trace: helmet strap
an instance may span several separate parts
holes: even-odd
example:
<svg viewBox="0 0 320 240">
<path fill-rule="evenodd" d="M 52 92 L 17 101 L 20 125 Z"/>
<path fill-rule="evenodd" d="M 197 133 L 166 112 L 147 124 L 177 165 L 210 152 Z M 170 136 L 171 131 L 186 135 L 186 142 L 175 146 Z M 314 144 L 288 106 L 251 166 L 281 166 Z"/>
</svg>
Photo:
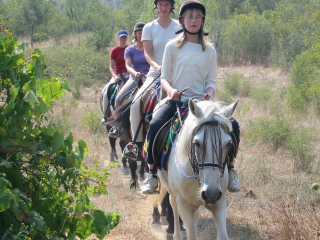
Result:
<svg viewBox="0 0 320 240">
<path fill-rule="evenodd" d="M 208 36 L 209 33 L 205 33 L 203 30 L 203 27 L 201 26 L 198 32 L 194 33 L 190 32 L 186 29 L 184 25 L 182 25 L 183 28 L 177 31 L 175 34 L 178 34 L 182 32 L 185 32 L 192 35 L 196 35 L 201 33 L 205 36 Z"/>
</svg>

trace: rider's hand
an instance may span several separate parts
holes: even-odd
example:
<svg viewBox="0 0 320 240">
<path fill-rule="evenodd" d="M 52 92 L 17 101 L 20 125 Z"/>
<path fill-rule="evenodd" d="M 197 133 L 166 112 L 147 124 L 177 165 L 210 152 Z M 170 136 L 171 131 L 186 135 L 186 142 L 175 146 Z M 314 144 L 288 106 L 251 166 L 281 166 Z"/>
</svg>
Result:
<svg viewBox="0 0 320 240">
<path fill-rule="evenodd" d="M 161 73 L 162 67 L 161 65 L 157 65 L 156 68 L 156 70 L 160 73 Z"/>
<path fill-rule="evenodd" d="M 144 75 L 140 72 L 136 72 L 135 76 L 136 78 L 140 78 Z"/>
<path fill-rule="evenodd" d="M 179 94 L 183 95 L 186 93 L 182 92 L 181 94 L 181 91 L 182 90 L 172 88 L 169 92 L 169 94 L 170 98 L 174 101 L 177 101 L 178 103 L 179 99 Z"/>
<path fill-rule="evenodd" d="M 204 93 L 204 100 L 212 100 L 213 99 L 211 95 L 208 93 Z"/>
<path fill-rule="evenodd" d="M 116 83 L 117 82 L 118 82 L 120 78 L 117 76 L 114 78 Z"/>
</svg>

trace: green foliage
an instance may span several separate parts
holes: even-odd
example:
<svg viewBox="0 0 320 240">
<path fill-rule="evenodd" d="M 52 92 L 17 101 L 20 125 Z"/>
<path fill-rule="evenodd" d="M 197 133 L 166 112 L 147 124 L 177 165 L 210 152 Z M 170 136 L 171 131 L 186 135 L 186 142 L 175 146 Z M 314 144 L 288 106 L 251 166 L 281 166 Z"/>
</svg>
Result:
<svg viewBox="0 0 320 240">
<path fill-rule="evenodd" d="M 315 43 L 309 50 L 298 56 L 294 64 L 293 69 L 290 76 L 291 84 L 288 86 L 286 98 L 290 107 L 295 110 L 307 111 L 310 109 L 317 114 L 320 114 L 320 80 L 319 82 L 320 74 L 320 43 Z"/>
<path fill-rule="evenodd" d="M 91 111 L 86 114 L 86 116 L 82 119 L 81 124 L 82 126 L 88 128 L 92 133 L 96 133 L 100 131 L 102 128 L 103 127 L 99 124 L 97 124 L 101 119 L 101 114 L 99 113 L 93 112 L 95 111 Z M 103 129 L 105 130 L 104 127 Z"/>
<path fill-rule="evenodd" d="M 288 119 L 277 117 L 279 118 L 260 118 L 253 121 L 249 121 L 249 126 L 246 132 L 247 139 L 253 144 L 260 142 L 272 145 L 275 149 L 282 147 L 286 149 L 286 153 L 289 157 L 293 158 L 296 170 L 301 171 L 310 172 L 312 168 L 312 164 L 315 158 L 315 156 L 312 151 L 314 147 L 309 141 L 314 137 L 314 129 L 298 129 L 293 127 Z"/>
<path fill-rule="evenodd" d="M 229 92 L 227 91 L 216 90 L 216 96 L 218 101 L 221 101 L 227 103 L 227 104 L 231 104 L 233 101 L 233 99 Z"/>
<path fill-rule="evenodd" d="M 260 16 L 253 13 L 248 14 L 250 15 L 234 15 L 226 29 L 225 32 L 222 33 L 225 40 L 223 44 L 223 48 L 222 52 L 223 56 L 231 62 L 238 62 L 262 63 L 266 61 L 265 56 L 268 56 L 269 52 L 271 48 L 271 30 L 270 25 L 267 20 Z"/>
<path fill-rule="evenodd" d="M 73 94 L 78 99 L 81 95 L 81 90 L 83 86 L 91 87 L 93 83 L 98 83 L 102 84 L 106 83 L 111 79 L 111 75 L 108 70 L 109 62 L 109 57 L 107 51 L 98 51 L 92 46 L 88 46 L 85 41 L 79 39 L 77 43 L 72 43 L 62 46 L 51 46 L 43 50 L 46 55 L 48 65 L 46 69 L 46 73 L 50 75 L 57 75 L 58 72 L 61 76 L 69 80 L 72 86 L 74 86 Z"/>
<path fill-rule="evenodd" d="M 39 34 L 34 34 L 33 39 L 34 42 L 40 42 L 49 40 L 49 37 L 47 33 L 43 33 Z"/>
<path fill-rule="evenodd" d="M 265 108 L 267 107 L 269 102 L 274 96 L 274 94 L 270 86 L 266 85 L 268 86 L 263 86 L 259 87 L 256 89 L 252 90 L 251 94 L 250 95 L 254 100 L 256 104 Z"/>
<path fill-rule="evenodd" d="M 249 141 L 253 143 L 257 143 L 259 141 L 265 144 L 271 144 L 275 148 L 283 147 L 287 145 L 293 131 L 293 128 L 285 118 L 269 118 L 271 119 L 263 118 L 259 118 L 255 120 L 250 120 L 248 129 L 246 135 Z"/>
<path fill-rule="evenodd" d="M 65 136 L 55 124 L 47 124 L 46 112 L 52 111 L 52 102 L 61 98 L 70 88 L 67 82 L 59 78 L 44 76 L 44 71 L 46 64 L 43 53 L 38 50 L 33 51 L 30 57 L 25 56 L 26 44 L 18 45 L 17 39 L 7 34 L 0 33 L 0 91 L 6 94 L 4 105 L 0 109 L 0 131 L 1 135 L 0 148 L 0 236 L 7 236 L 1 239 L 74 239 L 78 238 L 85 239 L 94 233 L 100 240 L 119 223 L 119 213 L 105 213 L 95 208 L 88 196 L 95 194 L 107 194 L 106 185 L 109 173 L 107 169 L 103 169 L 101 173 L 84 165 L 83 160 L 88 153 L 87 145 L 84 141 L 80 140 L 75 148 L 73 147 L 74 141 L 72 132 Z"/>
<path fill-rule="evenodd" d="M 287 145 L 289 149 L 287 152 L 288 155 L 294 159 L 295 166 L 297 170 L 302 171 L 310 172 L 312 169 L 312 164 L 315 158 L 315 156 L 312 151 L 314 147 L 311 143 L 307 141 L 312 138 L 313 134 L 312 134 L 311 130 L 307 130 L 304 129 L 300 130 L 296 130 L 294 134 L 293 133 Z"/>
<path fill-rule="evenodd" d="M 223 83 L 225 89 L 230 92 L 231 95 L 236 95 L 240 92 L 240 88 L 241 80 L 243 79 L 244 75 L 245 74 L 238 73 L 236 72 L 234 73 L 226 78 L 226 79 Z"/>
</svg>

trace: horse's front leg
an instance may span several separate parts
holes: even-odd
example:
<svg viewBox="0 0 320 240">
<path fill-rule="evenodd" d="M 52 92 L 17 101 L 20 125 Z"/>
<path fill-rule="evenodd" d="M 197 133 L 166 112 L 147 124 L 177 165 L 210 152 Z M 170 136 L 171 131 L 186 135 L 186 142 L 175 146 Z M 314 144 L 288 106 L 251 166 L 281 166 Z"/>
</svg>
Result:
<svg viewBox="0 0 320 240">
<path fill-rule="evenodd" d="M 199 208 L 196 208 L 187 202 L 182 198 L 181 197 L 177 197 L 177 201 L 179 213 L 184 224 L 187 229 L 187 232 L 188 240 L 196 240 L 197 238 L 197 222 L 200 216 L 198 211 L 196 210 Z"/>
<path fill-rule="evenodd" d="M 214 204 L 211 204 L 207 206 L 206 207 L 212 212 L 214 221 L 217 231 L 217 240 L 226 240 L 230 239 L 228 237 L 226 225 L 227 209 L 226 197 L 226 193 L 223 193 L 221 199 Z"/>
<path fill-rule="evenodd" d="M 180 226 L 179 215 L 177 203 L 176 198 L 174 195 L 170 194 L 170 203 L 173 210 L 174 216 L 174 230 L 173 239 L 178 240 L 182 240 L 182 236 L 180 230 Z"/>
</svg>

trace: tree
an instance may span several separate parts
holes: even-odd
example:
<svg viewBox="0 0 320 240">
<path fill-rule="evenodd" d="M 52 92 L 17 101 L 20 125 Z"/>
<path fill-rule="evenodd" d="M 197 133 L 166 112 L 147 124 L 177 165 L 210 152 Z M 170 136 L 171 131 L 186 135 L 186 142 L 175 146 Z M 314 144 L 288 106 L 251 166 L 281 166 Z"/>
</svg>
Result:
<svg viewBox="0 0 320 240">
<path fill-rule="evenodd" d="M 73 147 L 73 137 L 72 132 L 66 136 L 53 124 L 48 124 L 46 113 L 52 110 L 52 102 L 61 98 L 70 88 L 68 83 L 58 78 L 45 76 L 43 72 L 46 65 L 43 53 L 38 50 L 33 51 L 30 57 L 25 57 L 26 43 L 19 45 L 17 39 L 7 30 L 0 32 L 0 90 L 1 94 L 0 117 L 0 233 L 3 240 L 10 239 L 32 239 L 36 240 L 51 239 L 85 239 L 94 233 L 100 240 L 119 223 L 119 213 L 106 213 L 95 208 L 88 196 L 94 194 L 106 194 L 107 169 L 99 173 L 83 164 L 83 160 L 88 151 L 86 143 L 80 139 L 76 148 Z"/>
<path fill-rule="evenodd" d="M 31 46 L 33 46 L 33 39 L 34 35 L 37 31 L 37 28 L 41 25 L 45 25 L 50 17 L 52 16 L 51 12 L 51 8 L 54 6 L 54 2 L 50 0 L 49 1 L 43 0 L 19 0 L 15 1 L 10 1 L 11 7 L 7 10 L 11 12 L 8 13 L 10 20 L 8 21 L 14 22 L 13 30 L 19 29 L 29 33 L 30 37 Z"/>
</svg>

